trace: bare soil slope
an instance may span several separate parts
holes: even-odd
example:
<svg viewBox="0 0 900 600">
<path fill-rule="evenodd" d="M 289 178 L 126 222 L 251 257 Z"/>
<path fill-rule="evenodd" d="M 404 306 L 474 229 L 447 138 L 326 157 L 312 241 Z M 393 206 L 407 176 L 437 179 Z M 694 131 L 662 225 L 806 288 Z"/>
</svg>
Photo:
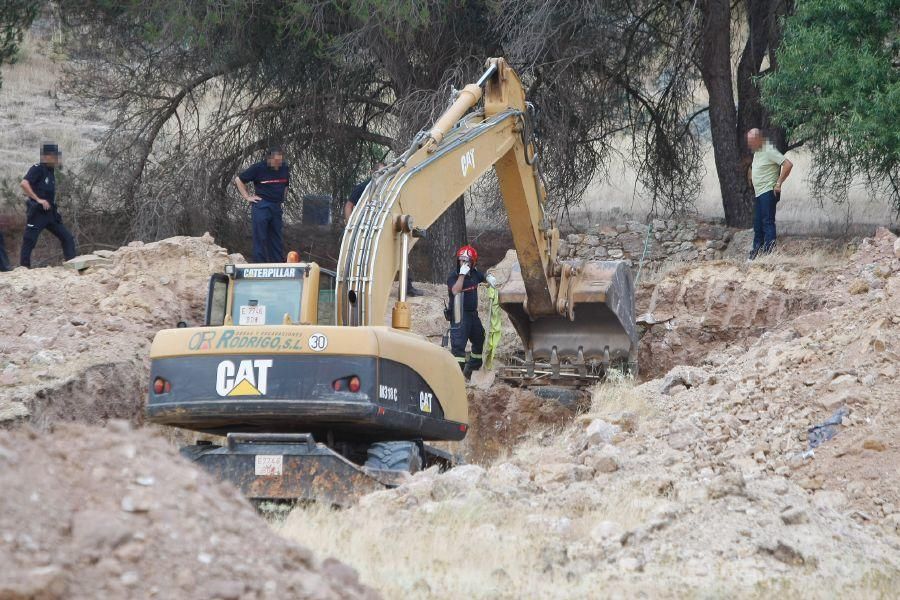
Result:
<svg viewBox="0 0 900 600">
<path fill-rule="evenodd" d="M 103 422 L 109 418 L 122 418 L 141 423 L 149 366 L 149 345 L 158 329 L 172 327 L 182 320 L 195 325 L 203 319 L 207 278 L 212 272 L 220 271 L 230 256 L 207 235 L 201 238 L 178 237 L 148 244 L 136 242 L 109 255 L 108 259 L 80 274 L 69 268 L 18 269 L 0 276 L 0 356 L 0 425 L 26 421 L 44 430 L 59 421 Z"/>
<path fill-rule="evenodd" d="M 360 568 L 362 578 L 394 597 L 588 597 L 600 590 L 609 597 L 743 596 L 890 597 L 900 585 L 898 437 L 900 414 L 896 382 L 900 343 L 900 241 L 883 229 L 839 268 L 828 270 L 813 290 L 812 312 L 770 322 L 771 331 L 712 352 L 699 367 L 677 367 L 665 376 L 636 387 L 627 382 L 610 382 L 597 389 L 591 411 L 560 431 L 539 431 L 506 458 L 487 466 L 467 465 L 445 473 L 423 472 L 396 490 L 375 493 L 338 517 L 318 508 L 296 508 L 280 529 L 289 538 L 312 541 L 317 549 L 337 554 Z M 838 410 L 843 410 L 830 439 L 810 452 L 809 437 Z M 746 268 L 791 279 L 793 266 L 768 262 Z M 714 274 L 715 264 L 686 275 L 696 282 Z M 502 404 L 509 394 L 500 389 L 492 400 Z M 434 556 L 426 566 L 416 557 Z"/>
<path fill-rule="evenodd" d="M 308 549 L 274 536 L 249 504 L 231 487 L 214 480 L 174 455 L 167 443 L 147 430 L 129 431 L 126 423 L 119 421 L 109 430 L 77 424 L 60 425 L 52 436 L 26 429 L 0 433 L 0 595 L 4 599 L 185 598 L 211 599 L 292 598 L 374 598 L 378 595 L 359 584 L 355 570 L 334 560 L 316 561 Z"/>
</svg>

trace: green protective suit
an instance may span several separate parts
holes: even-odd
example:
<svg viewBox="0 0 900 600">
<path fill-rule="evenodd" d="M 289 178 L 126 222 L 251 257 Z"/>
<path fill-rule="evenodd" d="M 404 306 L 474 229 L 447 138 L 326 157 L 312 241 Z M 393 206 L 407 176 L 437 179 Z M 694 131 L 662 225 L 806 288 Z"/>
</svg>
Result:
<svg viewBox="0 0 900 600">
<path fill-rule="evenodd" d="M 489 330 L 486 341 L 484 352 L 483 364 L 485 369 L 489 370 L 493 369 L 493 363 L 495 352 L 500 343 L 501 335 L 501 308 L 499 302 L 499 294 L 497 289 L 493 287 L 488 287 L 488 297 L 490 302 L 489 309 Z"/>
</svg>

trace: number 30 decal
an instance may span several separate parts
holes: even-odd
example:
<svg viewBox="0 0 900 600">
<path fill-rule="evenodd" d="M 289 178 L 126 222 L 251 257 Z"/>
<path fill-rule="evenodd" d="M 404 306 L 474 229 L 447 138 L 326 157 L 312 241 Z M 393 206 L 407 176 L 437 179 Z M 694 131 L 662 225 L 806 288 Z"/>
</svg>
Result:
<svg viewBox="0 0 900 600">
<path fill-rule="evenodd" d="M 327 337 L 323 334 L 319 333 L 315 333 L 310 336 L 309 341 L 309 348 L 316 352 L 320 352 L 324 351 L 327 347 L 328 343 Z"/>
</svg>

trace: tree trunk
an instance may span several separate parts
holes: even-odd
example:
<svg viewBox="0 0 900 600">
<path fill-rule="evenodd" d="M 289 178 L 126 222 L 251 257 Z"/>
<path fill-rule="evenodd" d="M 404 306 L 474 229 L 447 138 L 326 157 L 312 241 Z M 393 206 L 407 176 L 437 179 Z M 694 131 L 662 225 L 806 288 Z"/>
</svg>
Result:
<svg viewBox="0 0 900 600">
<path fill-rule="evenodd" d="M 746 175 L 747 164 L 742 161 L 742 149 L 744 142 L 738 135 L 738 122 L 732 82 L 732 69 L 730 48 L 731 8 L 729 0 L 707 0 L 704 6 L 705 19 L 700 48 L 699 62 L 702 76 L 709 95 L 709 107 L 710 125 L 716 169 L 719 181 L 726 223 L 730 226 L 749 227 L 752 223 L 753 196 Z"/>
<path fill-rule="evenodd" d="M 430 256 L 429 267 L 427 274 L 429 281 L 433 283 L 445 283 L 450 273 L 456 268 L 455 253 L 459 247 L 467 243 L 465 208 L 464 196 L 460 196 L 451 207 L 428 228 L 428 252 Z"/>
<path fill-rule="evenodd" d="M 737 70 L 737 85 L 738 107 L 737 118 L 739 142 L 749 129 L 754 128 L 762 128 L 772 143 L 782 151 L 786 150 L 784 130 L 773 125 L 769 115 L 760 101 L 760 92 L 754 78 L 759 75 L 763 60 L 768 54 L 770 61 L 770 68 L 775 68 L 775 50 L 779 45 L 781 36 L 779 18 L 785 14 L 787 8 L 781 0 L 747 0 L 746 5 L 748 20 L 748 38 L 740 59 Z M 746 162 L 750 162 L 751 152 L 742 144 L 742 153 Z"/>
</svg>

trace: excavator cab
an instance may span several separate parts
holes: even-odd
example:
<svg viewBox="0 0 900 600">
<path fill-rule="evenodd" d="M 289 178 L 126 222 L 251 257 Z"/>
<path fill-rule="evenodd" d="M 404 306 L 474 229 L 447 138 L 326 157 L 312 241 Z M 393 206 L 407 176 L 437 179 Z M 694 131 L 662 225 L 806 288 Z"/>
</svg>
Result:
<svg viewBox="0 0 900 600">
<path fill-rule="evenodd" d="M 206 326 L 218 326 L 227 323 L 240 326 L 253 325 L 277 325 L 303 322 L 322 325 L 336 325 L 334 306 L 336 287 L 336 277 L 333 271 L 322 269 L 315 263 L 290 263 L 290 266 L 280 265 L 263 265 L 248 267 L 233 265 L 227 265 L 224 273 L 214 274 L 210 279 L 208 291 L 205 322 Z"/>
</svg>

